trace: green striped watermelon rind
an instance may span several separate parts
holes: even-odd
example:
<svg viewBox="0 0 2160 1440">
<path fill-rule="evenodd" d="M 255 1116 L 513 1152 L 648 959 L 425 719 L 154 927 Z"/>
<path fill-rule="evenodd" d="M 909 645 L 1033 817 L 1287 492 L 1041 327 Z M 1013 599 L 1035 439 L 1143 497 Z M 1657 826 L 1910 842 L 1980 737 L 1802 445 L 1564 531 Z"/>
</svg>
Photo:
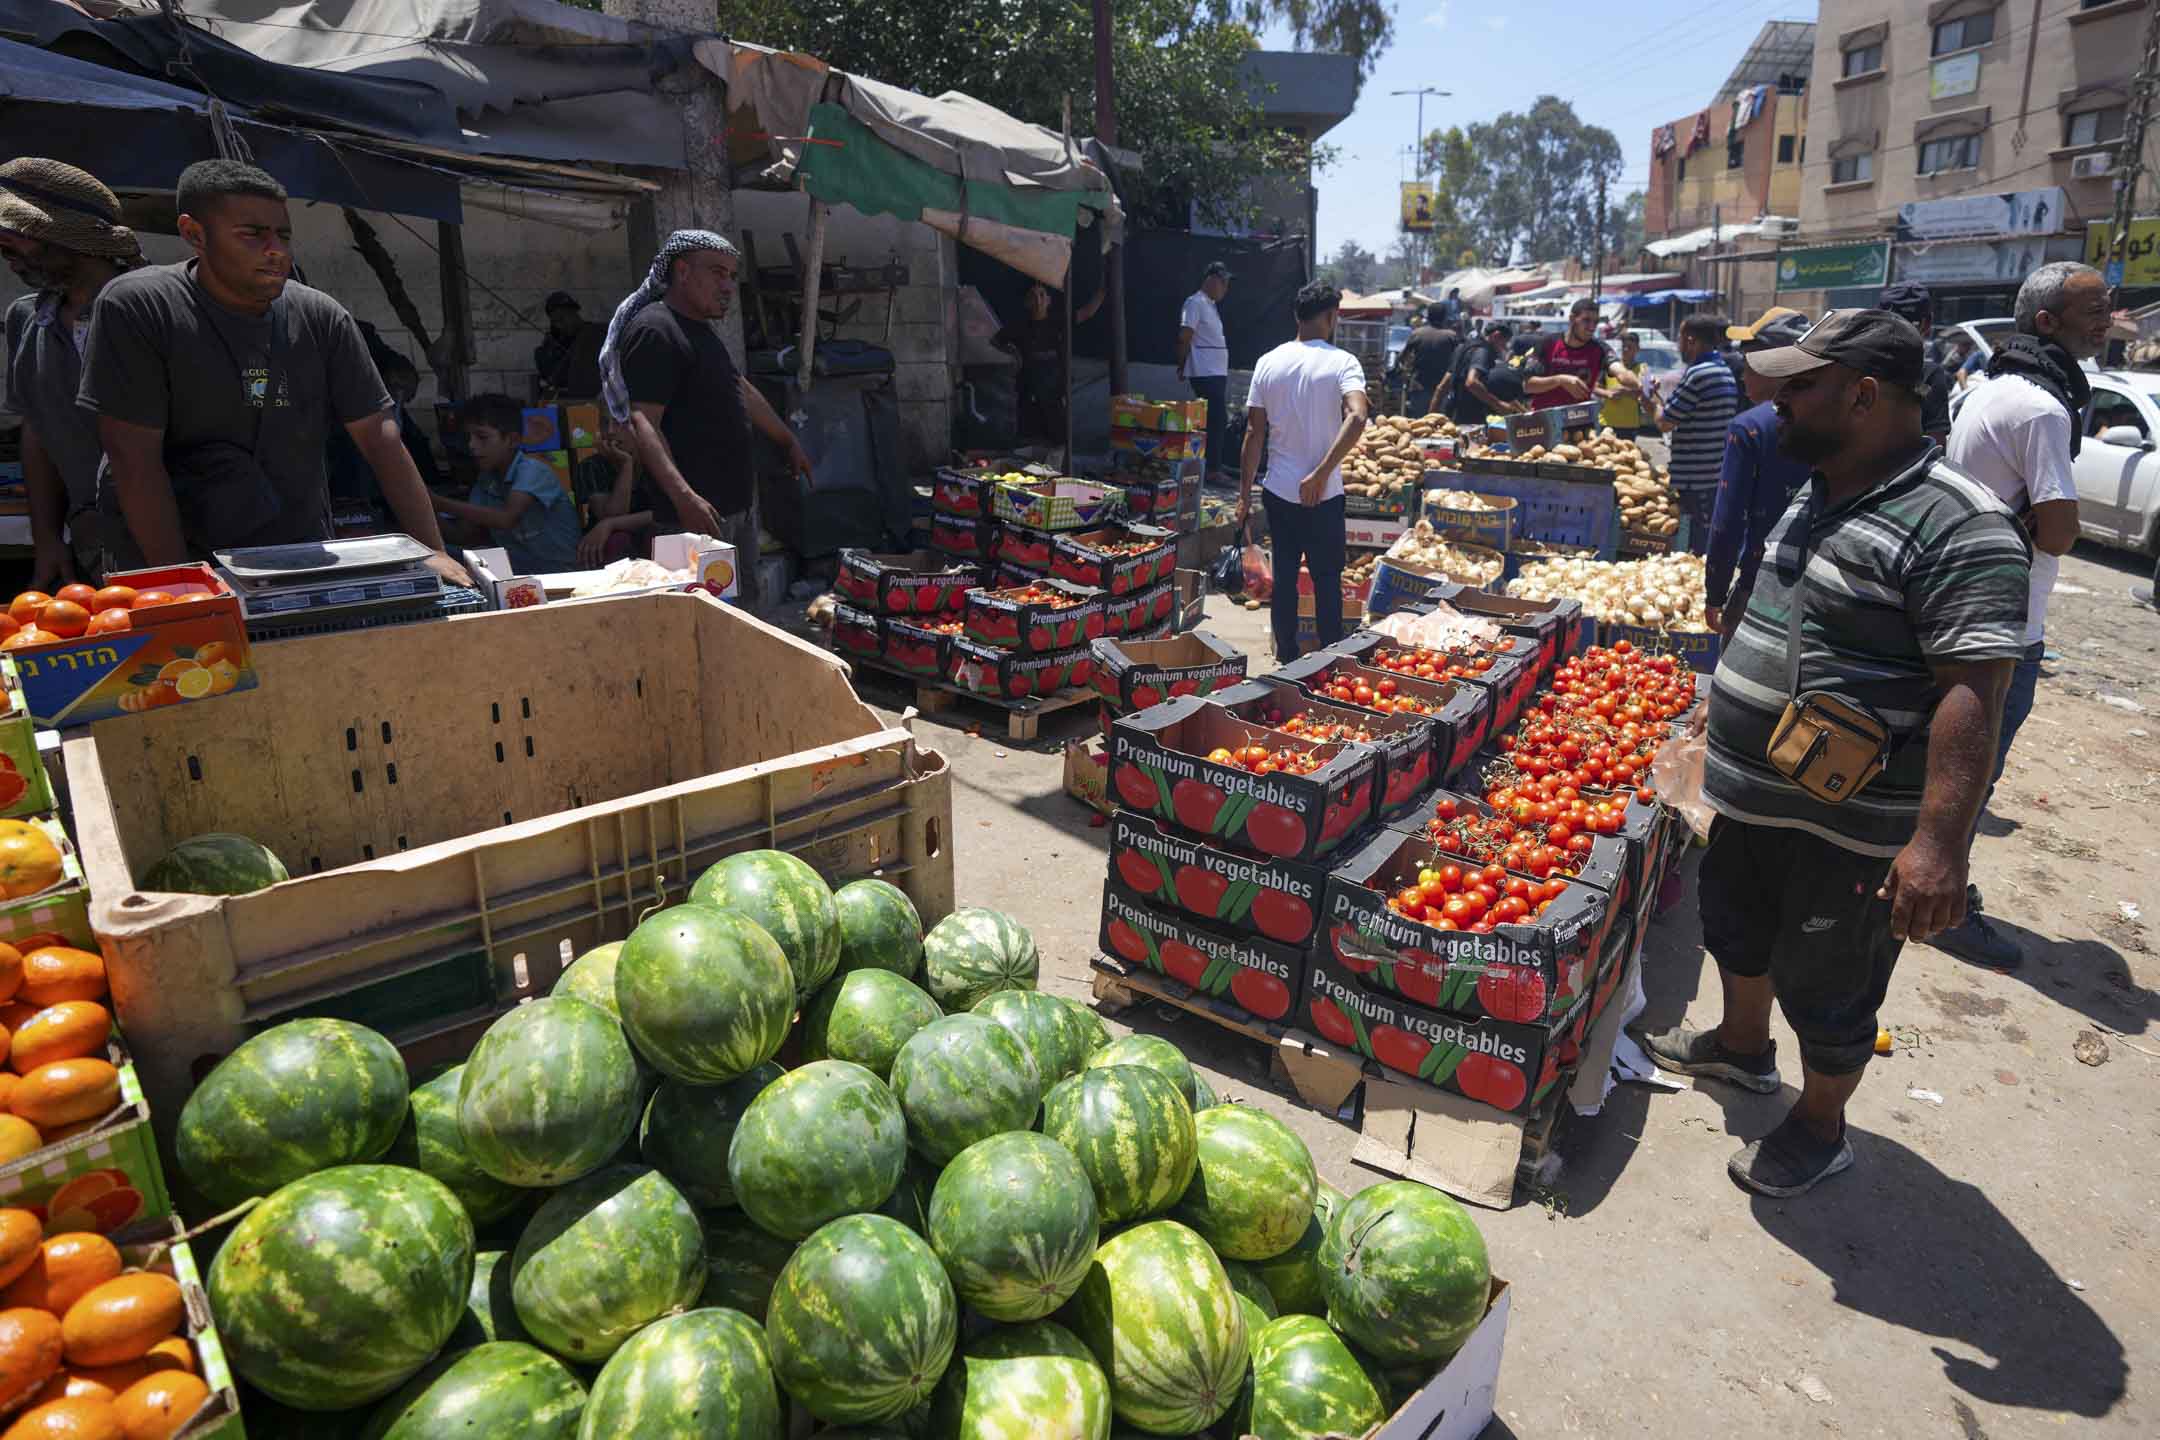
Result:
<svg viewBox="0 0 2160 1440">
<path fill-rule="evenodd" d="M 601 1363 L 644 1325 L 693 1303 L 706 1282 L 703 1229 L 695 1209 L 663 1175 L 647 1167 L 617 1164 L 562 1187 L 533 1215 L 513 1252 L 511 1290 L 518 1318 L 536 1342 L 563 1358 L 587 1365 Z"/>
<path fill-rule="evenodd" d="M 931 1195 L 927 1237 L 962 1303 L 990 1319 L 1014 1324 L 1048 1316 L 1068 1300 L 1088 1273 L 1099 1243 L 1097 1208 L 1091 1182 L 1072 1153 L 1047 1136 L 1021 1131 L 991 1136 L 967 1148 L 942 1172 Z"/>
<path fill-rule="evenodd" d="M 510 1288 L 511 1271 L 510 1254 L 506 1251 L 483 1251 L 475 1255 L 473 1273 L 469 1287 L 465 1314 L 448 1344 L 448 1348 L 465 1348 L 470 1345 L 498 1341 L 530 1343 L 531 1338 L 517 1318 Z"/>
<path fill-rule="evenodd" d="M 1044 1089 L 1082 1069 L 1091 1053 L 1089 1031 L 1080 1021 L 1073 1002 L 1038 990 L 1001 990 L 984 997 L 969 1013 L 991 1020 L 1010 1031 L 1032 1058 Z"/>
<path fill-rule="evenodd" d="M 923 933 L 919 913 L 905 892 L 890 883 L 873 877 L 855 880 L 833 892 L 841 934 L 839 974 L 862 968 L 880 968 L 910 979 L 921 970 Z"/>
<path fill-rule="evenodd" d="M 1251 1408 L 1244 1427 L 1261 1435 L 1365 1434 L 1389 1415 L 1387 1383 L 1367 1357 L 1362 1356 L 1319 1317 L 1297 1313 L 1269 1322 L 1251 1343 Z"/>
<path fill-rule="evenodd" d="M 736 1201 L 726 1168 L 729 1148 L 742 1115 L 758 1094 L 785 1072 L 770 1060 L 731 1081 L 715 1086 L 694 1086 L 671 1078 L 662 1080 L 648 1104 L 639 1130 L 640 1158 L 667 1177 L 694 1205 L 705 1209 L 734 1207 Z"/>
<path fill-rule="evenodd" d="M 368 1028 L 338 1019 L 314 1018 L 287 1022 L 249 1038 L 218 1064 L 184 1102 L 175 1135 L 175 1155 L 183 1174 L 214 1209 L 226 1209 L 253 1195 L 265 1195 L 308 1174 L 341 1165 L 366 1163 L 382 1157 L 396 1140 L 409 1115 L 409 1083 L 403 1059 L 387 1040 Z"/>
<path fill-rule="evenodd" d="M 1325 1316 L 1326 1298 L 1317 1261 L 1331 1215 L 1347 1197 L 1323 1180 L 1317 1184 L 1312 1218 L 1296 1242 L 1285 1253 L 1249 1265 L 1267 1286 L 1279 1314 L 1300 1313 Z"/>
<path fill-rule="evenodd" d="M 1166 1210 L 1184 1193 L 1196 1166 L 1197 1145 L 1192 1116 L 1177 1088 L 1157 1071 L 1139 1065 L 1089 1068 L 1053 1087 L 1043 1102 L 1042 1131 L 1074 1153 L 1095 1189 L 1101 1225 L 1140 1219 Z"/>
<path fill-rule="evenodd" d="M 1197 1163 L 1193 1180 L 1170 1214 L 1202 1235 L 1226 1259 L 1263 1262 L 1291 1249 L 1310 1224 L 1319 1179 L 1310 1151 L 1301 1138 L 1277 1117 L 1250 1106 L 1215 1106 L 1195 1116 Z"/>
<path fill-rule="evenodd" d="M 465 1315 L 473 1267 L 474 1235 L 470 1219 L 446 1185 L 417 1171 L 398 1166 L 358 1165 L 319 1171 L 279 1189 L 238 1222 L 211 1265 L 207 1290 L 226 1356 L 236 1374 L 275 1400 L 308 1411 L 351 1410 L 386 1396 L 420 1370 L 456 1329 Z"/>
<path fill-rule="evenodd" d="M 902 1418 L 930 1397 L 950 1362 L 957 1339 L 959 1308 L 943 1268 L 926 1242 L 898 1222 L 881 1215 L 848 1215 L 821 1227 L 792 1256 L 773 1292 L 765 1329 L 774 1370 L 786 1392 L 818 1419 L 832 1425 L 872 1424 Z M 874 1328 L 864 1324 L 865 1317 L 877 1317 Z"/>
<path fill-rule="evenodd" d="M 762 1329 L 748 1316 L 729 1308 L 701 1308 L 661 1319 L 637 1332 L 613 1354 L 594 1383 L 579 1432 L 580 1440 L 668 1440 L 672 1437 L 711 1437 L 715 1440 L 764 1440 L 784 1433 L 784 1413 Z"/>
<path fill-rule="evenodd" d="M 689 902 L 738 914 L 769 932 L 789 962 L 798 1001 L 805 1000 L 832 977 L 839 965 L 842 941 L 839 912 L 830 887 L 806 861 L 785 851 L 762 849 L 729 856 L 707 869 L 692 886 Z"/>
<path fill-rule="evenodd" d="M 506 1183 L 535 1188 L 563 1185 L 606 1164 L 634 1134 L 642 1103 L 637 1066 L 621 1026 L 601 1008 L 571 996 L 551 996 L 516 1007 L 496 1020 L 475 1046 L 461 1077 L 457 1121 L 470 1158 L 487 1174 Z"/>
<path fill-rule="evenodd" d="M 886 1080 L 898 1052 L 916 1032 L 943 1015 L 935 1000 L 905 976 L 882 969 L 844 970 L 818 992 L 804 1012 L 802 1030 L 803 1056 L 810 1060 L 831 1058 L 852 1061 Z"/>
<path fill-rule="evenodd" d="M 615 972 L 624 942 L 613 941 L 604 943 L 579 955 L 563 971 L 549 993 L 555 995 L 568 994 L 599 1006 L 620 1019 L 615 992 Z"/>
<path fill-rule="evenodd" d="M 743 1312 L 763 1324 L 773 1286 L 796 1248 L 794 1241 L 774 1236 L 738 1212 L 717 1212 L 704 1215 L 706 1280 L 697 1302 L 698 1308 L 725 1307 Z"/>
<path fill-rule="evenodd" d="M 1277 1317 L 1279 1312 L 1273 1296 L 1263 1279 L 1251 1263 L 1220 1257 L 1226 1274 L 1235 1290 L 1252 1301 L 1265 1318 L 1271 1320 Z"/>
<path fill-rule="evenodd" d="M 969 1011 L 988 994 L 1005 989 L 1038 989 L 1040 957 L 1032 936 L 1015 920 L 999 911 L 976 907 L 956 910 L 938 923 L 924 939 L 924 987 L 948 1013 Z"/>
<path fill-rule="evenodd" d="M 464 1066 L 458 1065 L 411 1091 L 408 1117 L 386 1159 L 428 1173 L 451 1189 L 476 1225 L 483 1225 L 506 1216 L 523 1204 L 532 1191 L 492 1178 L 473 1161 L 457 1123 L 458 1098 Z"/>
<path fill-rule="evenodd" d="M 1119 1038 L 1088 1056 L 1088 1068 L 1115 1065 L 1139 1065 L 1156 1070 L 1172 1082 L 1187 1102 L 1189 1108 L 1198 1108 L 1195 1104 L 1198 1092 L 1195 1073 L 1189 1061 L 1174 1044 L 1157 1036 L 1134 1033 Z"/>
<path fill-rule="evenodd" d="M 782 1076 L 759 1093 L 739 1122 L 729 1150 L 729 1177 L 738 1204 L 759 1226 L 783 1238 L 801 1240 L 832 1219 L 882 1206 L 900 1180 L 908 1152 L 907 1124 L 894 1093 L 867 1069 L 843 1060 L 814 1061 Z"/>
<path fill-rule="evenodd" d="M 1232 1408 L 1246 1373 L 1249 1353 L 1243 1305 L 1212 1249 L 1194 1231 L 1174 1221 L 1156 1220 L 1133 1226 L 1105 1242 L 1066 1315 L 1108 1376 L 1114 1413 L 1125 1422 L 1157 1434 L 1185 1435 L 1213 1424 Z"/>
<path fill-rule="evenodd" d="M 975 1142 L 1004 1132 L 1028 1129 L 1040 1107 L 1042 1086 L 1033 1059 L 1011 1032 L 992 1021 L 972 1014 L 947 1015 L 921 1028 L 902 1048 L 892 1065 L 891 1086 L 905 1116 L 910 1146 L 934 1164 L 946 1165 Z"/>
<path fill-rule="evenodd" d="M 1414 1181 L 1389 1181 L 1366 1188 L 1338 1207 L 1329 1224 L 1317 1259 L 1328 1302 L 1328 1321 L 1385 1367 L 1443 1362 L 1456 1352 L 1483 1319 L 1490 1297 L 1489 1263 L 1483 1237 L 1461 1205 L 1443 1193 Z"/>
<path fill-rule="evenodd" d="M 457 1431 L 477 1435 L 517 1435 L 523 1440 L 575 1440 L 586 1401 L 586 1388 L 558 1359 L 531 1345 L 514 1342 L 493 1342 L 441 1356 L 380 1404 L 362 1433 L 361 1440 L 438 1440 Z"/>
<path fill-rule="evenodd" d="M 785 1042 L 796 1008 L 794 972 L 776 939 L 742 912 L 689 903 L 658 911 L 641 922 L 626 941 L 615 972 L 622 1026 L 640 1054 L 670 1077 L 700 1085 L 723 1084 L 773 1058 Z"/>
<path fill-rule="evenodd" d="M 969 1341 L 951 1363 L 935 1395 L 931 1423 L 933 1434 L 976 1440 L 1036 1440 L 1040 1437 L 1108 1437 L 1112 1411 L 1108 1382 L 1091 1351 L 1065 1327 L 1044 1319 L 1033 1323 L 994 1330 Z"/>
<path fill-rule="evenodd" d="M 148 869 L 141 884 L 145 891 L 215 895 L 247 895 L 290 878 L 287 868 L 271 849 L 248 837 L 229 833 L 204 833 L 179 842 Z"/>
</svg>

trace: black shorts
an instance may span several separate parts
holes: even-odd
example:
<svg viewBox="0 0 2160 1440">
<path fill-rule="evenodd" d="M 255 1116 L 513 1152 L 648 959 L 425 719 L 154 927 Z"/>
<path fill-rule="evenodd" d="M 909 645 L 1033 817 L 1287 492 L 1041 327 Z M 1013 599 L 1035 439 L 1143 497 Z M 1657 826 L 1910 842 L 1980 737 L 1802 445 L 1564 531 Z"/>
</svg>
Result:
<svg viewBox="0 0 2160 1440">
<path fill-rule="evenodd" d="M 1744 978 L 1770 975 L 1781 1010 L 1798 1038 L 1805 1067 L 1824 1075 L 1848 1074 L 1863 1067 L 1871 1056 L 1878 1028 L 1877 1013 L 1903 942 L 1891 933 L 1889 902 L 1876 897 L 1891 862 L 1887 858 L 1860 855 L 1800 830 L 1741 823 L 1720 815 L 1714 822 L 1697 881 L 1704 945 L 1722 970 Z"/>
</svg>

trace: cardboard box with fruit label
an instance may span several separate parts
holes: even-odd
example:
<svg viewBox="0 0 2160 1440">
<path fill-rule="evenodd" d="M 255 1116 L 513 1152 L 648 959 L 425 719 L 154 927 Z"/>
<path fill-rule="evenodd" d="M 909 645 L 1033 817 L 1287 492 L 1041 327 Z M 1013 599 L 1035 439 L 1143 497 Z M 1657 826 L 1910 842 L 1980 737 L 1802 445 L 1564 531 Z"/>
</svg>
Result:
<svg viewBox="0 0 2160 1440">
<path fill-rule="evenodd" d="M 992 491 L 992 515 L 1003 522 L 1040 530 L 1067 531 L 1094 528 L 1121 517 L 1125 499 L 1123 488 L 1073 478 L 997 484 Z"/>
<path fill-rule="evenodd" d="M 1194 694 L 1125 715 L 1113 723 L 1111 742 L 1111 793 L 1126 807 L 1181 827 L 1186 833 L 1295 862 L 1310 862 L 1339 850 L 1374 821 L 1378 799 L 1380 759 L 1370 747 L 1307 742 L 1252 725 Z M 1233 757 L 1253 747 L 1286 752 L 1313 768 L 1255 770 Z"/>
<path fill-rule="evenodd" d="M 1715 672 L 1723 638 L 1715 631 L 1673 631 L 1655 627 L 1605 623 L 1600 626 L 1599 643 L 1610 646 L 1624 640 L 1641 650 L 1652 653 L 1670 653 L 1697 673 L 1708 675 Z"/>
<path fill-rule="evenodd" d="M 1094 685 L 1104 698 L 1123 710 L 1145 709 L 1167 699 L 1211 693 L 1246 679 L 1249 658 L 1206 630 L 1194 630 L 1170 639 L 1152 641 L 1100 639 L 1090 645 L 1095 657 Z"/>
<path fill-rule="evenodd" d="M 1497 887 L 1513 893 L 1489 905 L 1473 884 L 1480 867 L 1436 849 L 1429 836 L 1385 829 L 1329 873 L 1321 948 L 1366 990 L 1398 996 L 1428 1010 L 1464 1017 L 1486 1016 L 1523 1025 L 1553 1025 L 1572 1012 L 1594 982 L 1605 934 L 1625 908 L 1612 902 L 1610 888 L 1624 859 L 1617 845 L 1591 857 L 1580 875 L 1540 880 L 1515 872 Z M 1391 905 L 1415 893 L 1425 905 L 1462 909 L 1443 921 L 1411 917 Z M 1520 919 L 1490 921 L 1510 899 L 1536 906 L 1540 889 L 1558 886 L 1556 898 Z M 1425 871 L 1444 876 L 1452 869 L 1466 873 L 1455 889 L 1420 881 Z M 1481 934 L 1472 924 L 1492 924 Z"/>
<path fill-rule="evenodd" d="M 1103 597 L 1100 591 L 1048 579 L 997 589 L 977 589 L 967 593 L 964 614 L 964 635 L 976 643 L 1030 654 L 1084 647 L 1103 633 Z"/>
<path fill-rule="evenodd" d="M 842 599 L 880 615 L 915 615 L 958 614 L 963 610 L 966 592 L 980 584 L 980 569 L 974 564 L 954 561 L 949 555 L 925 549 L 901 554 L 883 554 L 852 548 L 840 551 L 833 590 Z"/>
<path fill-rule="evenodd" d="M 1636 790 L 1591 786 L 1579 788 L 1583 799 L 1623 804 L 1625 813 L 1617 836 L 1627 844 L 1629 892 L 1633 896 L 1645 888 L 1653 888 L 1666 854 L 1672 818 L 1655 800 L 1644 800 Z M 1459 787 L 1489 800 L 1497 789 L 1515 784 L 1521 777 L 1507 755 L 1491 748 L 1474 759 L 1472 773 L 1462 777 Z"/>
<path fill-rule="evenodd" d="M 37 1213 L 48 1233 L 88 1230 L 107 1235 L 137 1221 L 168 1217 L 173 1211 L 150 1120 L 150 1112 L 133 1063 L 117 1038 L 107 1047 L 106 1060 L 118 1070 L 119 1102 L 110 1113 L 83 1129 L 0 1166 L 0 1206 L 27 1208 Z"/>
<path fill-rule="evenodd" d="M 845 603 L 836 603 L 831 634 L 832 649 L 837 653 L 850 658 L 872 661 L 881 659 L 884 652 L 884 633 L 878 615 Z"/>
<path fill-rule="evenodd" d="M 962 622 L 957 616 L 908 618 L 893 615 L 881 617 L 879 624 L 882 632 L 882 661 L 887 667 L 932 680 L 947 679 L 953 639 L 959 635 Z"/>
<path fill-rule="evenodd" d="M 1328 874 L 1323 866 L 1299 864 L 1250 854 L 1176 834 L 1149 818 L 1119 809 L 1112 818 L 1109 837 L 1111 876 L 1152 905 L 1177 908 L 1198 920 L 1230 933 L 1253 936 L 1276 945 L 1302 950 L 1315 936 Z"/>
<path fill-rule="evenodd" d="M 37 748 L 36 727 L 23 691 L 19 671 L 12 657 L 0 653 L 0 817 L 24 817 L 53 809 L 55 802 L 48 773 Z"/>
<path fill-rule="evenodd" d="M 1527 600 L 1453 585 L 1436 590 L 1421 599 L 1406 600 L 1391 607 L 1420 612 L 1442 603 L 1463 614 L 1490 619 L 1506 633 L 1535 635 L 1540 645 L 1540 684 L 1560 662 L 1595 643 L 1597 621 L 1583 612 L 1580 601 L 1569 597 L 1548 601 Z M 1374 619 L 1387 612 L 1369 606 L 1368 612 Z"/>
<path fill-rule="evenodd" d="M 51 814 L 0 820 L 0 855 L 8 858 L 19 894 L 0 900 L 0 941 L 25 951 L 39 944 L 63 943 L 92 951 L 98 948 L 88 920 L 88 891 L 80 859 L 62 824 Z"/>
<path fill-rule="evenodd" d="M 1104 602 L 1104 636 L 1110 640 L 1126 637 L 1139 638 L 1159 627 L 1170 627 L 1176 618 L 1177 602 L 1175 580 L 1167 580 L 1145 588 L 1106 598 Z"/>
<path fill-rule="evenodd" d="M 1171 579 L 1176 568 L 1176 535 L 1161 526 L 1135 524 L 1055 536 L 1048 566 L 1052 577 L 1106 591 L 1114 597 Z"/>
<path fill-rule="evenodd" d="M 1192 431 L 1165 431 L 1114 426 L 1110 437 L 1111 451 L 1162 460 L 1205 460 L 1206 437 L 1204 428 Z M 1122 459 L 1122 454 L 1114 453 L 1114 464 Z"/>
<path fill-rule="evenodd" d="M 1122 483 L 1126 495 L 1128 512 L 1136 518 L 1175 529 L 1189 529 L 1198 516 L 1201 494 L 1200 461 L 1167 462 L 1181 469 L 1181 473 L 1167 478 L 1139 479 L 1130 472 L 1110 477 L 1114 483 Z"/>
<path fill-rule="evenodd" d="M 1490 732 L 1492 695 L 1488 689 L 1455 681 L 1424 681 L 1377 670 L 1330 651 L 1316 651 L 1282 667 L 1266 678 L 1295 686 L 1315 700 L 1374 715 L 1393 713 L 1424 714 L 1435 722 L 1431 737 L 1434 749 L 1432 784 L 1448 784 L 1470 764 Z M 1407 711 L 1379 709 L 1382 696 L 1405 696 L 1421 708 Z M 1352 686 L 1348 696 L 1335 693 L 1338 686 Z M 1356 698 L 1370 691 L 1366 700 Z"/>
<path fill-rule="evenodd" d="M 1053 551 L 1053 532 L 1010 524 L 1000 525 L 992 541 L 991 558 L 1000 564 L 1010 566 L 1037 576 L 1047 575 L 1051 567 Z"/>
<path fill-rule="evenodd" d="M 1303 951 L 1267 941 L 1251 934 L 1231 934 L 1196 921 L 1182 911 L 1151 904 L 1113 879 L 1105 885 L 1100 940 L 1104 953 L 1147 968 L 1190 987 L 1193 992 L 1267 1023 L 1287 1023 L 1296 1009 L 1303 986 L 1306 959 Z"/>
<path fill-rule="evenodd" d="M 1375 631 L 1360 631 L 1329 648 L 1333 653 L 1349 657 L 1368 667 L 1393 674 L 1399 680 L 1405 678 L 1402 656 L 1411 655 L 1416 661 L 1430 660 L 1442 674 L 1438 678 L 1452 679 L 1487 689 L 1492 694 L 1490 730 L 1498 731 L 1512 725 L 1523 713 L 1536 690 L 1539 679 L 1535 643 L 1522 637 L 1502 635 L 1498 645 L 1489 649 L 1473 646 L 1449 652 L 1417 651 L 1417 647 L 1403 645 Z"/>
<path fill-rule="evenodd" d="M 1113 429 L 1129 428 L 1160 432 L 1204 432 L 1207 425 L 1207 401 L 1196 398 L 1177 401 L 1154 400 L 1135 394 L 1112 396 L 1110 423 Z"/>
<path fill-rule="evenodd" d="M 1633 906 L 1641 892 L 1636 882 L 1632 850 L 1624 834 L 1587 831 L 1567 834 L 1561 847 L 1553 844 L 1552 820 L 1539 820 L 1534 805 L 1504 816 L 1495 807 L 1469 795 L 1440 789 L 1425 797 L 1413 813 L 1389 822 L 1388 828 L 1409 836 L 1432 839 L 1447 861 L 1473 870 L 1498 862 L 1531 880 L 1562 879 L 1579 874 L 1606 892 L 1615 916 Z M 1530 852 L 1565 848 L 1567 859 L 1548 854 L 1542 864 L 1531 863 Z M 1518 846 L 1525 852 L 1519 867 L 1507 852 Z"/>
<path fill-rule="evenodd" d="M 932 485 L 932 507 L 936 512 L 964 517 L 979 517 L 987 511 L 992 480 L 991 472 L 944 467 L 936 470 Z"/>
<path fill-rule="evenodd" d="M 100 597 L 125 589 L 134 600 L 90 614 L 88 629 L 49 640 L 18 644 L 33 631 L 26 625 L 8 638 L 9 652 L 17 664 L 31 715 L 42 726 L 72 725 L 206 699 L 253 687 L 259 682 L 250 655 L 239 600 L 207 565 L 190 564 L 113 574 Z M 106 628 L 106 613 L 121 613 L 125 619 Z M 36 633 L 47 633 L 41 620 Z"/>
<path fill-rule="evenodd" d="M 127 1268 L 150 1270 L 170 1276 L 180 1287 L 184 1316 L 183 1330 L 196 1359 L 192 1368 L 210 1392 L 191 1415 L 180 1417 L 181 1429 L 140 1429 L 137 1434 L 170 1436 L 170 1440 L 243 1440 L 244 1432 L 235 1383 L 214 1318 L 207 1292 L 184 1226 L 176 1215 L 159 1221 L 139 1223 L 113 1238 Z"/>
<path fill-rule="evenodd" d="M 997 525 L 988 519 L 939 513 L 932 516 L 929 534 L 929 546 L 946 554 L 981 564 L 989 562 L 995 549 Z"/>
<path fill-rule="evenodd" d="M 1351 742 L 1371 745 L 1381 756 L 1379 816 L 1383 821 L 1416 812 L 1423 796 L 1437 783 L 1436 768 L 1439 753 L 1448 748 L 1437 740 L 1435 731 L 1442 723 L 1437 717 L 1408 714 L 1386 715 L 1317 701 L 1297 686 L 1280 679 L 1280 672 L 1215 692 L 1211 699 L 1249 723 L 1279 730 L 1285 723 L 1301 728 L 1313 725 L 1346 727 Z"/>
<path fill-rule="evenodd" d="M 1019 700 L 1048 697 L 1068 688 L 1086 686 L 1089 681 L 1092 660 L 1085 644 L 1054 651 L 1022 652 L 977 644 L 964 636 L 952 636 L 947 650 L 946 679 L 960 688 L 988 698 Z"/>
<path fill-rule="evenodd" d="M 522 435 L 520 449 L 527 453 L 540 453 L 565 449 L 568 445 L 560 407 L 549 405 L 524 408 L 522 416 Z"/>
<path fill-rule="evenodd" d="M 1063 787 L 1066 794 L 1107 818 L 1115 809 L 1108 795 L 1108 765 L 1105 741 L 1100 737 L 1091 736 L 1066 742 Z"/>
</svg>

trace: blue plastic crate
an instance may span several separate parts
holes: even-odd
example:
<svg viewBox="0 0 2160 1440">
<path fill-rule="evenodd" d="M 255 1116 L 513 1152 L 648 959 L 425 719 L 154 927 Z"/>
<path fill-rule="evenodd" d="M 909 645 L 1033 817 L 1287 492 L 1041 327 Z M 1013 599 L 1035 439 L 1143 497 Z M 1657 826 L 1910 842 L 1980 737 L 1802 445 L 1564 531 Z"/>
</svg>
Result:
<svg viewBox="0 0 2160 1440">
<path fill-rule="evenodd" d="M 1515 536 L 1594 549 L 1601 559 L 1614 559 L 1620 531 L 1616 493 L 1611 485 L 1591 484 L 1526 475 L 1465 470 L 1451 487 L 1517 500 L 1513 532 Z"/>
</svg>

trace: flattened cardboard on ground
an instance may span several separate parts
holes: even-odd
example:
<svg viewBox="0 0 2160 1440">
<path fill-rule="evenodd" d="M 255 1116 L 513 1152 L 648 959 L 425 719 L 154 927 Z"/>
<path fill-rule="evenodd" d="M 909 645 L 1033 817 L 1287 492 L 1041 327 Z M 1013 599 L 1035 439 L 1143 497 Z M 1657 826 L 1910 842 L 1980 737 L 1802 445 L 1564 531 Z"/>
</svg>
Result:
<svg viewBox="0 0 2160 1440">
<path fill-rule="evenodd" d="M 1403 1083 L 1372 1075 L 1366 1077 L 1363 1132 L 1352 1156 L 1354 1162 L 1388 1174 L 1430 1185 L 1466 1201 L 1490 1208 L 1506 1209 L 1512 1202 L 1516 1173 L 1523 1146 L 1526 1119 L 1426 1085 Z"/>
</svg>

